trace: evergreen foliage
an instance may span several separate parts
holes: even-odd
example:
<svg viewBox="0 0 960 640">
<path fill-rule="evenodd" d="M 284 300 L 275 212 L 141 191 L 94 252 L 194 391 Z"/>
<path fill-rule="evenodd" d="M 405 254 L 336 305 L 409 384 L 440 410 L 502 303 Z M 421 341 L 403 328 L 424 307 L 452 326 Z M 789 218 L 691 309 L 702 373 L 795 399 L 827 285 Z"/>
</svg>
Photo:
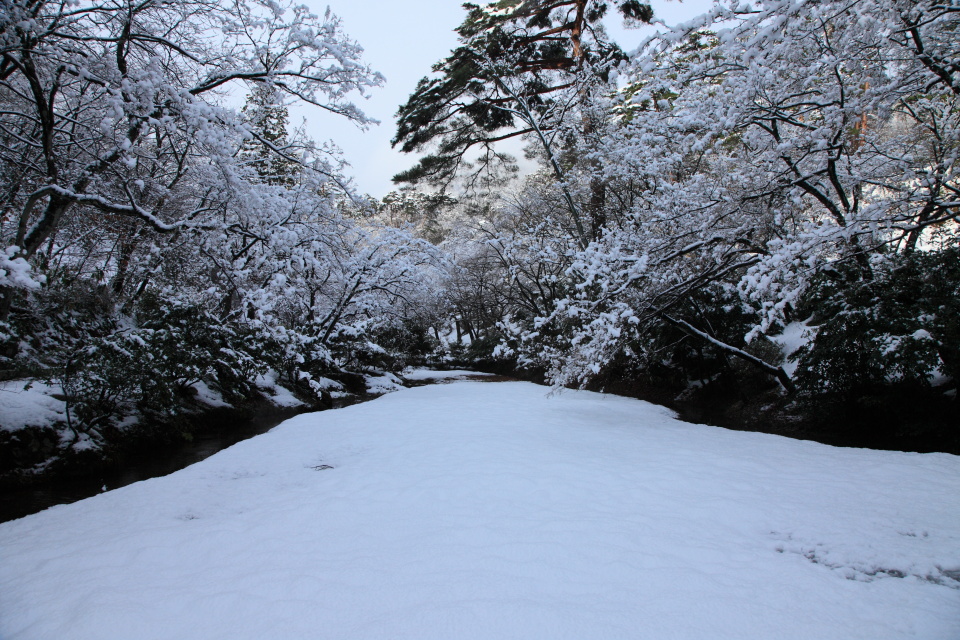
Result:
<svg viewBox="0 0 960 640">
<path fill-rule="evenodd" d="M 393 177 L 396 182 L 447 184 L 462 171 L 471 169 L 467 155 L 472 149 L 480 148 L 479 168 L 513 159 L 494 150 L 495 142 L 535 132 L 546 113 L 563 101 L 562 94 L 579 83 L 577 78 L 584 68 L 624 60 L 624 53 L 606 37 L 601 22 L 609 3 L 592 0 L 504 0 L 486 5 L 464 4 L 469 15 L 457 30 L 461 45 L 433 68 L 435 76 L 423 78 L 404 106 L 397 112 L 397 133 L 392 143 L 406 153 L 433 149 L 413 167 Z M 649 6 L 630 0 L 616 5 L 625 18 L 648 21 L 653 17 Z"/>
<path fill-rule="evenodd" d="M 282 94 L 270 85 L 255 85 L 247 98 L 246 103 L 241 111 L 241 115 L 248 125 L 252 137 L 244 142 L 241 148 L 242 157 L 255 169 L 258 176 L 267 184 L 277 186 L 293 186 L 300 171 L 300 163 L 296 151 L 290 148 L 287 129 L 289 121 L 288 109 L 282 102 Z"/>
<path fill-rule="evenodd" d="M 805 296 L 801 312 L 812 312 L 811 324 L 817 327 L 816 339 L 799 353 L 798 384 L 810 393 L 854 394 L 895 384 L 924 388 L 938 387 L 939 391 L 955 393 L 960 373 L 960 250 L 955 247 L 941 251 L 915 252 L 895 256 L 868 281 L 861 281 L 849 266 L 825 273 Z"/>
<path fill-rule="evenodd" d="M 105 428 L 115 427 L 125 416 L 138 415 L 148 419 L 168 419 L 186 410 L 185 406 L 192 396 L 191 385 L 200 382 L 208 384 L 227 400 L 237 402 L 249 397 L 255 389 L 255 379 L 271 365 L 269 339 L 249 330 L 241 332 L 223 324 L 218 318 L 200 308 L 183 306 L 150 297 L 141 307 L 136 328 L 119 328 L 105 336 L 93 339 L 66 354 L 62 371 L 57 376 L 66 395 L 69 425 L 77 433 L 84 433 L 99 441 Z"/>
</svg>

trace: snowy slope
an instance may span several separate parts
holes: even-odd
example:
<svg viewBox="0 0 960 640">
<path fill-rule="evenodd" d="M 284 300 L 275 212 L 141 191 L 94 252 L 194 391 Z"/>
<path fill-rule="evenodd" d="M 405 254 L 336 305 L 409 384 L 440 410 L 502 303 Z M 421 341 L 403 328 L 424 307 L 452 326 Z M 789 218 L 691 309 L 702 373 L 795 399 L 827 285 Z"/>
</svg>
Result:
<svg viewBox="0 0 960 640">
<path fill-rule="evenodd" d="M 169 477 L 149 480 L 0 526 L 0 639 L 241 639 L 490 638 L 806 639 L 960 638 L 960 461 L 956 456 L 840 449 L 763 434 L 734 432 L 675 421 L 665 409 L 638 401 L 577 391 L 548 397 L 544 388 L 524 383 L 461 382 L 401 391 L 360 406 L 298 417 Z"/>
</svg>

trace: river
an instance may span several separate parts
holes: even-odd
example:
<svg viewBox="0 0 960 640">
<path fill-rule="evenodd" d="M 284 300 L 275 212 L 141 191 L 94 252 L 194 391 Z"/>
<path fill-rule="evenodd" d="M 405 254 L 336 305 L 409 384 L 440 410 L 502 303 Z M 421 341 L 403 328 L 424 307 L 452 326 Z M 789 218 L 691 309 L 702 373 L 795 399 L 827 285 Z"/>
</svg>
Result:
<svg viewBox="0 0 960 640">
<path fill-rule="evenodd" d="M 160 453 L 129 455 L 120 468 L 92 477 L 57 481 L 53 483 L 20 488 L 9 487 L 0 493 L 0 522 L 5 522 L 38 512 L 55 505 L 71 503 L 110 490 L 150 478 L 167 475 L 204 459 L 236 443 L 266 432 L 282 422 L 302 412 L 298 409 L 266 407 L 249 418 L 233 424 L 225 424 L 196 433 L 193 439 L 173 448 L 166 448 Z"/>
</svg>

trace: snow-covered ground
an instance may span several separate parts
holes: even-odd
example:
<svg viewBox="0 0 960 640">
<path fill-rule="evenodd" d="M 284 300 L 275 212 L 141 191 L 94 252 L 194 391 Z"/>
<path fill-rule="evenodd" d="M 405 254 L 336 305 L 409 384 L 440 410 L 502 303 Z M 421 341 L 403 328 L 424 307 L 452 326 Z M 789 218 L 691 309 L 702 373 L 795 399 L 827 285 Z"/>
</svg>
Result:
<svg viewBox="0 0 960 640">
<path fill-rule="evenodd" d="M 944 454 L 915 454 L 847 449 L 679 422 L 667 410 L 639 401 L 584 392 L 548 396 L 544 388 L 525 383 L 460 382 L 400 391 L 366 404 L 296 418 L 177 473 L 0 525 L 0 639 L 370 639 L 547 638 L 596 639 L 960 639 L 960 458 Z"/>
</svg>

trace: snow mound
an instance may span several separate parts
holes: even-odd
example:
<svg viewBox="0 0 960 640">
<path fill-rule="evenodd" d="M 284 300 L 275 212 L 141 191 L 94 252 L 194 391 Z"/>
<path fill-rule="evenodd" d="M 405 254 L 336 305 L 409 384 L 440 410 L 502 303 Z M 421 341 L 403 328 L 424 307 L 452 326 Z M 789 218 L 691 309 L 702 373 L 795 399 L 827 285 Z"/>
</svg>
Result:
<svg viewBox="0 0 960 640">
<path fill-rule="evenodd" d="M 230 407 L 231 405 L 224 400 L 221 393 L 218 390 L 211 387 L 203 381 L 199 381 L 192 384 L 197 393 L 196 399 L 200 402 L 210 407 Z"/>
<path fill-rule="evenodd" d="M 401 380 L 394 374 L 388 372 L 379 376 L 365 376 L 365 383 L 369 394 L 385 394 L 394 392 L 404 388 Z"/>
<path fill-rule="evenodd" d="M 459 382 L 405 390 L 347 409 L 302 415 L 181 471 L 0 525 L 0 637 L 14 640 L 331 638 L 335 639 L 512 638 L 788 639 L 807 640 L 947 639 L 960 637 L 960 457 L 844 449 L 761 434 L 677 422 L 666 410 L 643 402 L 585 392 L 552 394 L 532 384 Z"/>
<path fill-rule="evenodd" d="M 13 380 L 0 383 L 0 430 L 13 431 L 29 426 L 43 427 L 66 421 L 65 402 L 51 396 L 62 392 L 59 387 L 45 384 L 37 381 Z"/>
<path fill-rule="evenodd" d="M 312 379 L 314 389 L 332 391 L 341 391 L 343 388 L 343 384 L 337 381 L 324 377 L 317 377 Z"/>
<path fill-rule="evenodd" d="M 413 381 L 436 380 L 454 380 L 469 377 L 473 377 L 492 376 L 493 374 L 464 370 L 435 370 L 423 368 L 409 369 L 402 372 L 402 375 L 405 379 Z"/>
<path fill-rule="evenodd" d="M 279 407 L 297 407 L 305 405 L 298 399 L 287 389 L 279 384 L 277 380 L 278 375 L 275 371 L 271 370 L 264 375 L 259 376 L 254 382 L 271 403 Z"/>
</svg>

